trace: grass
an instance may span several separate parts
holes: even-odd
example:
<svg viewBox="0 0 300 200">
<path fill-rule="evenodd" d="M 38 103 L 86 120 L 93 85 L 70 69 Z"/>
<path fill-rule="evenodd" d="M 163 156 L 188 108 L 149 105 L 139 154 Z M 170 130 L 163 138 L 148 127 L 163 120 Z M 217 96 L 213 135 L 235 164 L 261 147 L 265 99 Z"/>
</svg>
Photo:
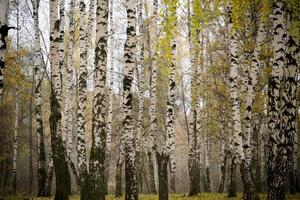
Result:
<svg viewBox="0 0 300 200">
<path fill-rule="evenodd" d="M 170 194 L 170 200 L 242 200 L 242 194 L 240 193 L 239 192 L 237 198 L 228 198 L 226 193 L 218 194 L 220 193 L 202 193 L 197 196 L 190 197 L 185 194 Z M 140 200 L 158 200 L 158 196 L 156 195 L 152 195 L 140 194 L 139 197 Z M 299 200 L 300 198 L 300 193 L 295 194 L 297 195 L 293 195 L 287 194 L 286 196 L 286 200 Z M 120 198 L 115 198 L 114 195 L 107 195 L 107 196 L 106 200 L 124 200 L 124 197 Z M 4 200 L 22 200 L 25 198 L 20 196 L 18 197 L 12 197 L 4 198 Z M 78 195 L 72 195 L 74 196 L 70 196 L 70 200 L 80 200 L 80 196 Z M 40 200 L 53 200 L 53 196 L 52 198 L 31 198 L 29 199 Z M 265 200 L 266 198 L 266 194 L 260 194 L 260 198 L 261 200 Z"/>
</svg>

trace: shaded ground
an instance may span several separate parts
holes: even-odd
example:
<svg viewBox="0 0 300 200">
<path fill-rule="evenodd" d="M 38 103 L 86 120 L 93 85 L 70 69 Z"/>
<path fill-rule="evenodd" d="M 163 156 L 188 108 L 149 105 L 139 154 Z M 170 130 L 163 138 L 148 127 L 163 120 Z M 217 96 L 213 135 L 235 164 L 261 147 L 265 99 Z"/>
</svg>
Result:
<svg viewBox="0 0 300 200">
<path fill-rule="evenodd" d="M 221 194 L 215 193 L 202 193 L 197 196 L 191 197 L 190 197 L 185 194 L 170 194 L 170 200 L 230 200 L 242 200 L 242 195 L 243 194 L 239 193 L 237 198 L 227 198 L 227 194 L 225 193 Z M 148 195 L 140 194 L 139 197 L 140 200 L 158 200 L 158 196 L 156 195 Z M 299 200 L 300 198 L 300 193 L 295 194 L 297 195 L 293 195 L 287 194 L 286 196 L 286 200 Z M 114 195 L 108 195 L 106 199 L 107 200 L 124 200 L 124 196 L 123 198 L 115 198 Z M 25 198 L 21 196 L 19 197 L 14 197 L 4 198 L 4 200 L 22 200 Z M 80 200 L 80 197 L 77 195 L 73 195 L 75 196 L 70 196 L 70 200 Z M 29 199 L 38 200 L 51 200 L 54 198 L 31 198 Z M 261 200 L 265 200 L 266 199 L 266 195 L 264 194 L 260 194 Z"/>
</svg>

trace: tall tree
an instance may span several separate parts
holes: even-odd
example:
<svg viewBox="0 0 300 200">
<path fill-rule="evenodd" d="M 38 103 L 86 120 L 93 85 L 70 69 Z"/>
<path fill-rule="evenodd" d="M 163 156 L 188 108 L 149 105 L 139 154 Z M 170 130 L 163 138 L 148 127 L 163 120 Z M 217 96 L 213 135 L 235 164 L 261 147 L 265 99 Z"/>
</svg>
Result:
<svg viewBox="0 0 300 200">
<path fill-rule="evenodd" d="M 199 56 L 200 41 L 199 38 L 199 24 L 197 19 L 199 19 L 197 8 L 201 7 L 200 1 L 190 0 L 188 3 L 188 22 L 189 34 L 188 32 L 192 69 L 193 73 L 191 81 L 191 86 L 192 96 L 191 107 L 193 118 L 190 126 L 188 138 L 189 150 L 188 162 L 190 182 L 190 190 L 189 195 L 197 195 L 200 191 L 200 102 L 199 91 L 200 87 L 199 74 L 199 68 L 197 63 Z"/>
<path fill-rule="evenodd" d="M 49 120 L 50 126 L 51 140 L 51 144 L 53 155 L 53 160 L 55 172 L 56 188 L 55 196 L 55 200 L 68 200 L 68 196 L 70 191 L 70 176 L 67 162 L 65 157 L 66 153 L 65 147 L 62 140 L 62 126 L 61 121 L 62 115 L 61 111 L 62 103 L 62 83 L 61 64 L 63 57 L 64 50 L 63 49 L 63 41 L 62 43 L 64 33 L 62 29 L 61 22 L 62 18 L 58 19 L 58 1 L 51 0 L 50 3 L 50 54 L 51 76 L 51 89 L 50 100 L 51 112 Z M 60 15 L 63 15 L 64 2 L 62 0 L 60 10 Z M 60 52 L 58 56 L 58 52 Z"/>
<path fill-rule="evenodd" d="M 174 111 L 175 93 L 175 86 L 176 56 L 176 38 L 175 31 L 177 27 L 177 19 L 176 14 L 178 1 L 165 0 L 164 2 L 166 6 L 166 11 L 165 33 L 165 37 L 161 40 L 166 44 L 164 48 L 165 52 L 165 57 L 168 69 L 168 86 L 166 108 L 166 116 L 165 125 L 166 129 L 165 134 L 165 144 L 161 152 L 156 151 L 156 155 L 158 164 L 159 184 L 159 200 L 169 200 L 168 191 L 168 176 L 167 165 L 169 160 L 170 162 L 171 185 L 170 189 L 175 191 L 175 181 L 174 179 L 176 167 L 175 162 L 175 115 Z M 172 185 L 172 181 L 174 181 L 174 185 Z"/>
<path fill-rule="evenodd" d="M 43 120 L 42 111 L 42 95 L 41 93 L 43 76 L 42 73 L 42 53 L 40 41 L 39 17 L 39 7 L 41 1 L 37 0 L 32 1 L 33 5 L 33 13 L 34 25 L 35 39 L 34 43 L 35 47 L 35 60 L 34 64 L 35 90 L 34 96 L 35 104 L 35 115 L 37 140 L 38 158 L 38 192 L 37 196 L 44 196 L 45 192 L 46 176 L 47 176 L 46 169 L 46 159 L 45 148 L 44 139 L 45 141 L 44 134 Z"/>
<path fill-rule="evenodd" d="M 64 118 L 63 125 L 65 138 L 66 142 L 67 154 L 67 160 L 70 168 L 75 177 L 76 182 L 79 187 L 80 184 L 79 175 L 78 175 L 76 167 L 73 161 L 71 156 L 73 147 L 73 130 L 75 121 L 73 116 L 74 96 L 74 90 L 75 86 L 74 81 L 74 66 L 73 55 L 75 40 L 75 18 L 74 20 L 75 6 L 76 2 L 74 1 L 70 1 L 69 16 L 69 36 L 67 57 L 67 61 L 65 65 L 64 65 L 66 72 L 65 89 L 65 93 Z"/>
<path fill-rule="evenodd" d="M 232 103 L 232 109 L 233 131 L 233 141 L 236 153 L 239 161 L 241 165 L 241 171 L 242 179 L 244 186 L 244 199 L 249 200 L 255 200 L 259 199 L 259 198 L 255 190 L 254 182 L 253 182 L 250 171 L 250 165 L 246 160 L 245 153 L 243 147 L 243 143 L 240 111 L 240 104 L 238 96 L 238 76 L 239 78 L 238 69 L 238 62 L 239 57 L 238 53 L 238 49 L 237 32 L 233 26 L 233 14 L 231 5 L 228 6 L 229 18 L 229 24 L 228 24 L 230 32 L 229 44 L 230 58 L 230 92 Z"/>
<path fill-rule="evenodd" d="M 273 50 L 274 56 L 272 66 L 272 71 L 269 79 L 268 102 L 268 129 L 269 133 L 268 138 L 267 172 L 268 190 L 268 199 L 270 200 L 285 199 L 284 188 L 284 184 L 286 180 L 292 164 L 292 159 L 294 144 L 294 136 L 296 133 L 296 99 L 297 77 L 298 65 L 297 60 L 299 57 L 299 45 L 293 36 L 291 29 L 293 14 L 297 15 L 297 13 L 292 13 L 294 7 L 289 7 L 286 1 L 273 1 L 272 8 L 273 36 Z M 299 14 L 299 3 L 296 3 L 298 10 Z"/>
<path fill-rule="evenodd" d="M 141 142 L 142 144 L 142 138 L 144 130 L 144 115 L 143 117 L 144 109 L 144 92 L 145 88 L 144 81 L 145 76 L 144 55 L 144 44 L 143 39 L 142 39 L 144 35 L 143 30 L 143 0 L 139 0 L 138 3 L 137 10 L 138 14 L 137 31 L 137 56 L 136 60 L 137 66 L 136 71 L 137 69 L 138 83 L 138 99 L 138 123 L 137 127 L 135 143 L 136 155 L 136 161 L 138 177 L 138 183 L 140 187 L 141 190 L 142 188 L 142 165 L 141 161 L 142 157 L 142 147 Z"/>
<path fill-rule="evenodd" d="M 87 91 L 87 54 L 88 40 L 86 36 L 87 31 L 86 30 L 86 5 L 84 0 L 81 0 L 79 5 L 80 15 L 79 45 L 80 57 L 80 64 L 78 76 L 78 93 L 77 100 L 78 104 L 77 117 L 77 162 L 79 174 L 80 183 L 81 187 L 81 193 L 85 193 L 84 189 L 85 187 L 85 180 L 88 174 L 87 166 L 86 149 L 86 143 L 85 139 L 86 135 L 86 131 L 85 127 L 86 121 L 85 116 L 86 118 L 86 113 Z"/>
<path fill-rule="evenodd" d="M 106 178 L 106 185 L 107 185 L 106 189 L 108 190 L 109 169 L 110 163 L 112 137 L 112 133 L 113 113 L 113 107 L 114 97 L 113 93 L 114 79 L 113 73 L 114 69 L 114 47 L 115 45 L 114 36 L 113 11 L 114 4 L 113 1 L 115 0 L 110 0 L 109 3 L 109 32 L 110 30 L 109 37 L 109 47 L 110 61 L 109 66 L 110 76 L 109 81 L 110 79 L 108 90 L 109 90 L 108 99 L 108 105 L 107 122 L 107 126 L 106 147 L 106 170 L 105 174 Z"/>
<path fill-rule="evenodd" d="M 105 199 L 106 190 L 105 175 L 106 141 L 106 122 L 105 118 L 106 112 L 105 113 L 106 99 L 106 93 L 105 86 L 106 82 L 107 60 L 107 51 L 108 29 L 109 0 L 102 1 L 98 0 L 97 2 L 96 21 L 97 22 L 96 29 L 96 41 L 95 58 L 94 81 L 93 115 L 92 124 L 92 143 L 89 166 L 90 175 L 90 183 L 91 187 L 90 190 L 89 199 Z"/>
<path fill-rule="evenodd" d="M 135 20 L 136 10 L 136 0 L 126 0 L 127 20 L 127 36 L 125 44 L 124 55 L 124 59 L 125 63 L 124 67 L 123 90 L 123 98 L 124 120 L 124 139 L 125 161 L 125 200 L 137 200 L 138 198 L 137 178 L 136 165 L 136 156 L 134 144 L 133 123 L 133 111 L 132 107 L 133 103 L 132 84 L 135 65 L 135 56 L 136 44 L 136 30 L 135 26 L 136 18 Z"/>
<path fill-rule="evenodd" d="M 157 41 L 158 37 L 158 32 L 157 28 L 158 22 L 158 2 L 157 0 L 153 0 L 153 25 L 152 23 L 153 30 L 151 33 L 150 30 L 149 30 L 151 26 L 149 24 L 148 31 L 148 38 L 149 58 L 151 59 L 150 64 L 151 71 L 150 74 L 150 106 L 149 110 L 150 118 L 150 131 L 148 139 L 148 160 L 150 188 L 150 192 L 152 193 L 156 193 L 156 189 L 154 171 L 154 166 L 155 152 L 154 154 L 155 147 L 155 143 L 157 131 L 157 112 L 156 108 L 157 100 L 157 64 L 158 66 L 157 59 L 157 43 L 154 41 Z"/>
</svg>

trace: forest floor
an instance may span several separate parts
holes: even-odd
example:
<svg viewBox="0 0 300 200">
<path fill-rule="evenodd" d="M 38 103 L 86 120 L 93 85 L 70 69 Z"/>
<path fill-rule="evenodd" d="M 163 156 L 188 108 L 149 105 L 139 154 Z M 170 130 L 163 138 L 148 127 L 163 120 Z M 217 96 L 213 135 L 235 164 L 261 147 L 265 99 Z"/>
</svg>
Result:
<svg viewBox="0 0 300 200">
<path fill-rule="evenodd" d="M 240 192 L 237 197 L 238 198 L 228 198 L 226 193 L 218 194 L 220 193 L 203 193 L 196 196 L 190 197 L 185 194 L 170 194 L 170 200 L 242 200 L 242 195 Z M 140 194 L 139 197 L 140 200 L 158 200 L 158 195 L 150 195 Z M 294 195 L 287 194 L 286 196 L 286 200 L 299 200 L 300 198 L 300 193 L 298 193 Z M 123 198 L 115 198 L 114 195 L 108 195 L 106 199 L 107 200 L 124 200 L 124 196 Z M 6 200 L 22 200 L 25 198 L 23 197 L 12 197 L 8 198 L 3 198 Z M 80 200 L 80 196 L 78 195 L 72 195 L 74 196 L 70 196 L 70 200 Z M 50 198 L 32 198 L 35 200 L 52 200 L 53 198 L 48 197 Z M 260 194 L 261 200 L 265 200 L 266 198 L 266 194 Z M 30 200 L 32 199 L 31 197 Z"/>
</svg>

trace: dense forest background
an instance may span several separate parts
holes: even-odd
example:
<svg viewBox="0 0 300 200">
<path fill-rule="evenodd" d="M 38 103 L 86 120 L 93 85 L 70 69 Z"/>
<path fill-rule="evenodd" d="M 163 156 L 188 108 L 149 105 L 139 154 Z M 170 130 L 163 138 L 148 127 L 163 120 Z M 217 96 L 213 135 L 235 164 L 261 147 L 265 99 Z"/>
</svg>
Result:
<svg viewBox="0 0 300 200">
<path fill-rule="evenodd" d="M 46 196 L 55 195 L 55 199 L 67 199 L 68 194 L 81 194 L 81 199 L 103 199 L 108 192 L 120 196 L 125 193 L 125 199 L 137 199 L 138 193 L 159 194 L 159 199 L 168 199 L 168 193 L 186 193 L 192 195 L 200 193 L 226 193 L 230 196 L 236 196 L 236 192 L 244 192 L 244 199 L 258 199 L 257 193 L 268 193 L 268 199 L 284 199 L 284 193 L 294 194 L 300 191 L 300 177 L 299 132 L 300 128 L 299 52 L 300 3 L 296 0 L 147 0 L 58 0 L 0 0 L 1 67 L 0 114 L 0 195 L 31 195 Z"/>
</svg>

